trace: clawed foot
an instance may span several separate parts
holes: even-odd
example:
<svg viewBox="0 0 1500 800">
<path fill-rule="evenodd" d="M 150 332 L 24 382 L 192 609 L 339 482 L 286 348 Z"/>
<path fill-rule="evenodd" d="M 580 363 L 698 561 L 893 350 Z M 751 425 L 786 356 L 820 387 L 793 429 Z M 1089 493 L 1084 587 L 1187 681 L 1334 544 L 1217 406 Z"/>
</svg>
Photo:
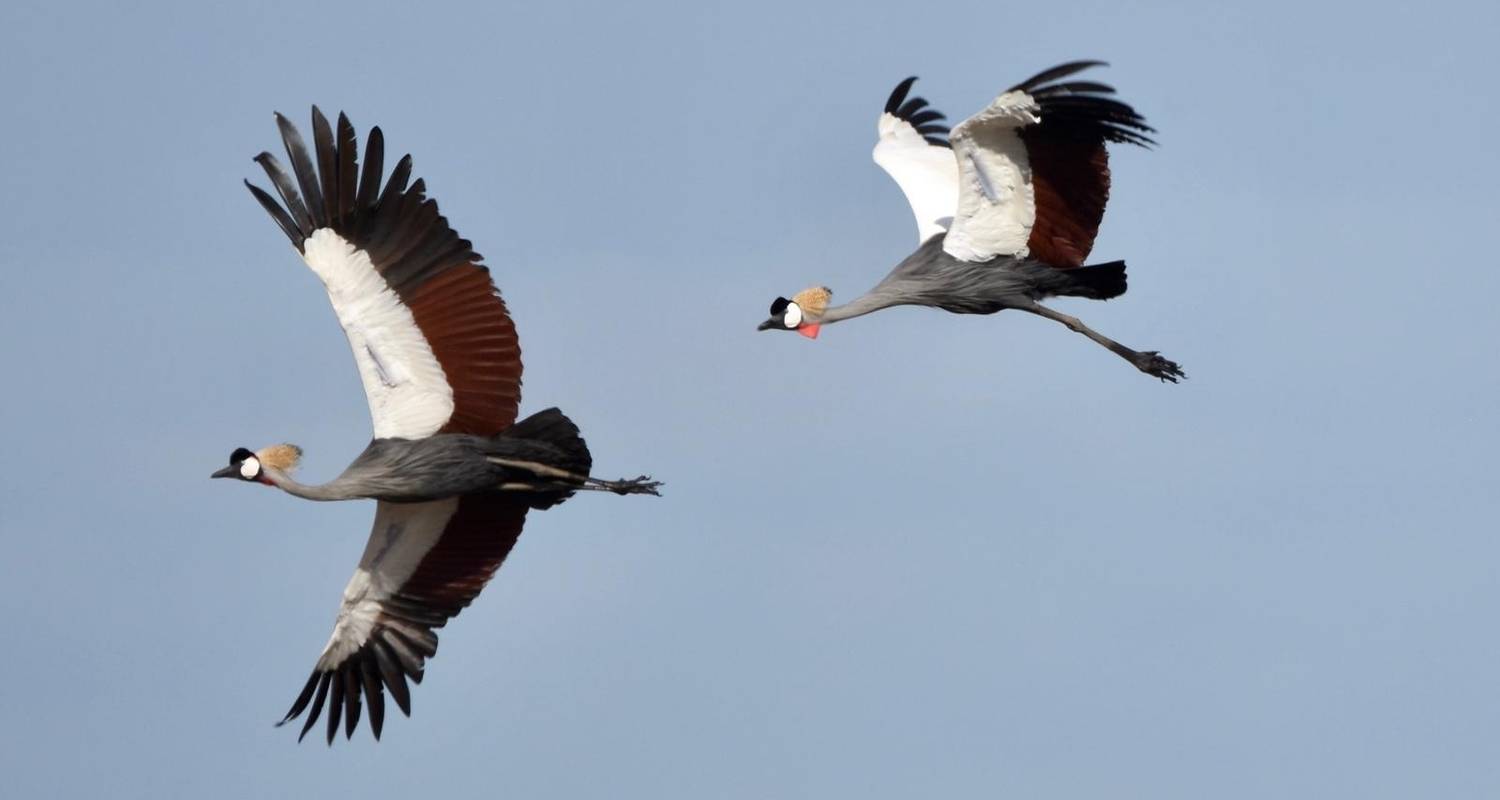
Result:
<svg viewBox="0 0 1500 800">
<path fill-rule="evenodd" d="M 1141 371 L 1165 382 L 1177 383 L 1179 379 L 1187 379 L 1186 375 L 1176 363 L 1163 357 L 1156 351 L 1140 352 L 1133 362 Z"/>
<path fill-rule="evenodd" d="M 663 485 L 661 481 L 652 481 L 649 476 L 642 475 L 634 479 L 621 479 L 613 481 L 590 479 L 592 484 L 602 490 L 610 491 L 619 495 L 636 494 L 648 494 L 654 496 L 660 496 L 659 488 Z"/>
</svg>

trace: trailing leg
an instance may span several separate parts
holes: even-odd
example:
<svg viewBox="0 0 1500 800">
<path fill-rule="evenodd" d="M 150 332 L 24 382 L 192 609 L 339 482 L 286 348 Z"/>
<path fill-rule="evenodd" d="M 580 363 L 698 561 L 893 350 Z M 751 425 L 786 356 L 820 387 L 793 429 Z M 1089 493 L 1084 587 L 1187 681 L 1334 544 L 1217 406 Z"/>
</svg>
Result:
<svg viewBox="0 0 1500 800">
<path fill-rule="evenodd" d="M 503 467 L 526 471 L 542 480 L 504 483 L 499 488 L 503 490 L 556 491 L 607 491 L 619 494 L 647 494 L 659 496 L 661 482 L 653 481 L 647 476 L 640 476 L 634 479 L 606 480 L 578 474 L 537 462 L 493 457 L 487 458 L 490 462 Z"/>
<path fill-rule="evenodd" d="M 1165 358 L 1155 351 L 1135 351 L 1089 328 L 1076 318 L 1035 303 L 1028 306 L 1021 306 L 1020 309 L 1058 322 L 1079 333 L 1084 335 L 1128 361 L 1145 373 L 1166 382 L 1176 382 L 1187 377 L 1176 363 Z"/>
</svg>

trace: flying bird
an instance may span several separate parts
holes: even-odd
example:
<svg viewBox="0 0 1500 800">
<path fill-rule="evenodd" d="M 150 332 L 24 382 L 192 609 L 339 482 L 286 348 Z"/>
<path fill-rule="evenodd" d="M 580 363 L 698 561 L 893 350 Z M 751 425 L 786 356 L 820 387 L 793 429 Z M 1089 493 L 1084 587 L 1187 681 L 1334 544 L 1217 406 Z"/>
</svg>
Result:
<svg viewBox="0 0 1500 800">
<path fill-rule="evenodd" d="M 386 692 L 405 715 L 411 714 L 409 680 L 420 684 L 426 660 L 437 652 L 437 630 L 474 600 L 513 548 L 530 509 L 548 509 L 582 490 L 656 495 L 660 484 L 646 477 L 608 482 L 589 476 L 592 457 L 575 424 L 554 407 L 517 422 L 522 366 L 515 326 L 480 256 L 450 227 L 419 179 L 409 185 L 411 156 L 400 159 L 381 188 L 385 142 L 378 126 L 369 132 L 363 168 L 358 165 L 356 132 L 342 113 L 335 132 L 317 107 L 312 108 L 314 154 L 285 116 L 275 115 L 292 169 L 290 174 L 270 152 L 256 156 L 281 201 L 246 180 L 245 184 L 323 283 L 353 352 L 373 421 L 373 440 L 336 479 L 320 485 L 303 485 L 291 476 L 303 453 L 295 444 L 236 450 L 215 477 L 260 483 L 312 501 L 376 499 L 373 529 L 355 573 L 345 588 L 331 637 L 281 725 L 309 710 L 299 741 L 327 710 L 327 741 L 331 745 L 342 719 L 347 738 L 358 727 L 363 701 L 375 739 L 382 733 Z"/>
<path fill-rule="evenodd" d="M 1111 185 L 1106 142 L 1151 146 L 1154 131 L 1132 107 L 1111 97 L 1113 88 L 1097 82 L 1063 79 L 1104 62 L 1076 61 L 1046 70 L 1002 93 L 986 108 L 950 130 L 923 97 L 907 97 L 917 78 L 906 78 L 894 88 L 879 119 L 874 159 L 895 180 L 908 200 L 917 222 L 919 247 L 867 293 L 846 304 L 830 307 L 828 287 L 812 287 L 790 298 L 777 297 L 759 330 L 789 330 L 814 339 L 822 326 L 898 305 L 929 306 L 960 314 L 988 314 L 1012 308 L 1054 320 L 1108 348 L 1147 374 L 1172 383 L 1185 376 L 1179 366 L 1154 351 L 1135 351 L 1087 327 L 1079 320 L 1041 305 L 1038 301 L 1057 295 L 1109 300 L 1127 291 L 1124 261 L 1085 265 L 1102 218 Z"/>
</svg>

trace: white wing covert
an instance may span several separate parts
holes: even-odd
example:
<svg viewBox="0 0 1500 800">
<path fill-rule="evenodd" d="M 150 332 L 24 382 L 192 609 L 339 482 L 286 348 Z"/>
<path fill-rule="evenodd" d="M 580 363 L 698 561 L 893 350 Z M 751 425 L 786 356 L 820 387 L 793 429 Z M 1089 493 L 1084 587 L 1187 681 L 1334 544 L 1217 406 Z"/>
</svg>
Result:
<svg viewBox="0 0 1500 800">
<path fill-rule="evenodd" d="M 906 98 L 917 77 L 908 77 L 893 90 L 877 123 L 878 139 L 873 151 L 873 158 L 896 182 L 907 199 L 917 223 L 920 243 L 947 229 L 953 220 L 958 198 L 958 169 L 952 152 L 943 137 L 948 131 L 942 113 L 930 107 L 923 97 Z"/>
<path fill-rule="evenodd" d="M 1027 148 L 1019 133 L 1021 128 L 1039 122 L 1039 106 L 1029 94 L 1019 91 L 1009 91 L 999 96 L 985 109 L 959 124 L 952 130 L 951 143 L 959 170 L 957 212 L 944 244 L 944 250 L 957 259 L 973 262 L 987 261 L 999 255 L 1025 256 L 1036 210 Z"/>
</svg>

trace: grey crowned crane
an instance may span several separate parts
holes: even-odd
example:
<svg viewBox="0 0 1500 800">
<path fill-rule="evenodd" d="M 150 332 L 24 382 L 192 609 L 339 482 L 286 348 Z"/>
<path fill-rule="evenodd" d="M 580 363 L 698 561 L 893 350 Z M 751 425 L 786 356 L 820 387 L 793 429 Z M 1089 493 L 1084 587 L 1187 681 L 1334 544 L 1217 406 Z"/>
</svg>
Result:
<svg viewBox="0 0 1500 800">
<path fill-rule="evenodd" d="M 343 596 L 331 636 L 281 725 L 309 710 L 299 741 L 326 711 L 328 744 L 332 743 L 341 722 L 351 738 L 365 706 L 375 739 L 382 733 L 386 693 L 406 715 L 411 714 L 408 680 L 419 683 L 439 641 L 435 631 L 474 600 L 513 548 L 530 509 L 548 509 L 582 490 L 656 494 L 659 484 L 644 477 L 610 482 L 589 477 L 592 457 L 576 426 L 554 407 L 517 422 L 522 369 L 517 335 L 508 311 L 478 254 L 449 225 L 419 179 L 409 185 L 411 157 L 399 160 L 382 189 L 384 145 L 380 128 L 371 129 L 361 171 L 354 128 L 341 113 L 335 132 L 316 107 L 312 110 L 315 161 L 295 127 L 279 114 L 275 116 L 293 169 L 290 175 L 270 152 L 257 156 L 281 201 L 246 181 L 246 185 L 321 280 L 352 349 L 373 420 L 373 441 L 337 478 L 323 485 L 304 485 L 290 477 L 302 454 L 295 445 L 276 445 L 254 452 L 240 447 L 213 477 L 261 483 L 310 500 L 376 499 L 373 531 Z"/>
<path fill-rule="evenodd" d="M 1090 329 L 1079 320 L 1041 305 L 1038 301 L 1057 295 L 1107 300 L 1126 293 L 1126 278 L 1123 260 L 1085 266 L 1103 215 L 1111 184 L 1106 143 L 1153 145 L 1147 134 L 1154 132 L 1133 108 L 1111 97 L 1112 87 L 1090 81 L 1059 81 L 1103 61 L 1075 61 L 1046 70 L 1004 92 L 983 110 L 950 130 L 922 97 L 907 97 L 916 77 L 907 78 L 894 88 L 879 119 L 874 160 L 892 176 L 907 197 L 917 222 L 920 246 L 871 290 L 845 305 L 829 307 L 830 289 L 815 286 L 788 298 L 776 298 L 759 330 L 790 330 L 815 339 L 821 326 L 899 305 L 923 305 L 963 314 L 990 314 L 1006 309 L 1021 310 L 1059 322 L 1097 342 L 1153 377 L 1173 382 L 1186 376 L 1177 364 L 1153 352 L 1134 351 Z"/>
</svg>

